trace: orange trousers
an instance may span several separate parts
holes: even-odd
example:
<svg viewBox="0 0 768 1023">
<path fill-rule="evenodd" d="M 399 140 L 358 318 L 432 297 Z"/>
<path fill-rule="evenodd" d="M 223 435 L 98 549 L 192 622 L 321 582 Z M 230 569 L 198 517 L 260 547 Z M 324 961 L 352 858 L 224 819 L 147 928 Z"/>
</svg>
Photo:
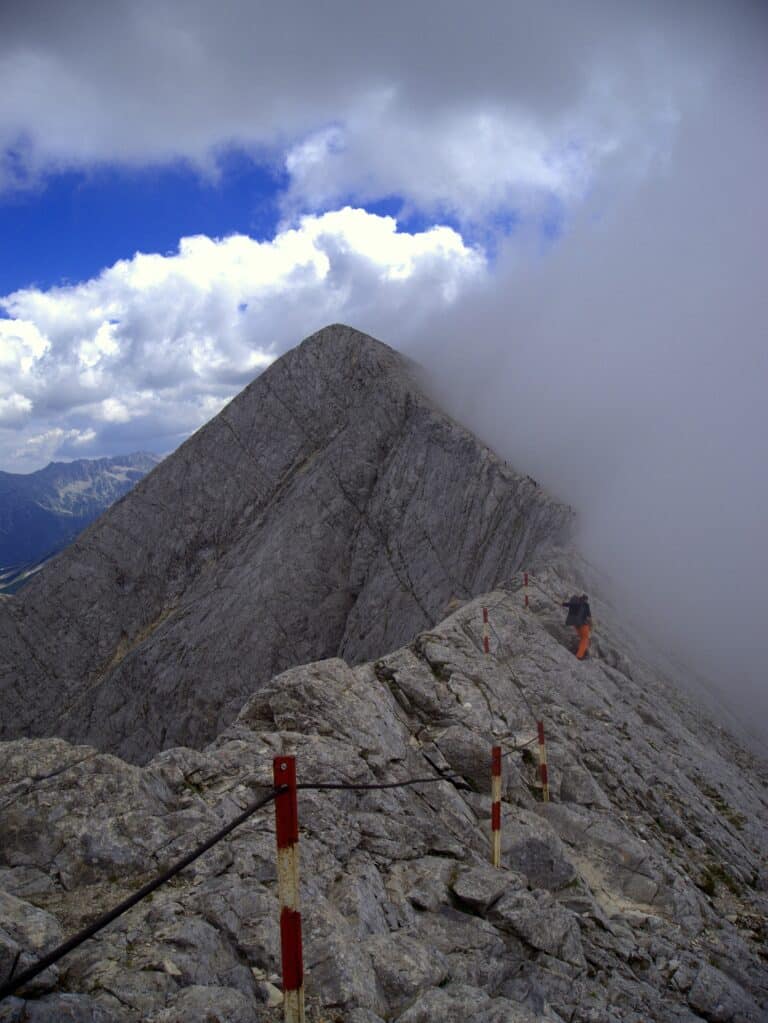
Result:
<svg viewBox="0 0 768 1023">
<path fill-rule="evenodd" d="M 591 628 L 587 623 L 581 626 L 574 626 L 580 640 L 576 655 L 577 659 L 582 660 L 586 654 L 588 650 L 590 642 Z"/>
</svg>

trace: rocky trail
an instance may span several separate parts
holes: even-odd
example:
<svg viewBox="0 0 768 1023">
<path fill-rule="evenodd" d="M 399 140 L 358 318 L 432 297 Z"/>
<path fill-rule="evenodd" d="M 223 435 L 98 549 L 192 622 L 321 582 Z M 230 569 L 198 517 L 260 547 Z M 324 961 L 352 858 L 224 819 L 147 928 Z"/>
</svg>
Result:
<svg viewBox="0 0 768 1023">
<path fill-rule="evenodd" d="M 278 360 L 0 608 L 0 985 L 174 864 L 273 789 L 273 757 L 295 755 L 300 785 L 345 784 L 344 790 L 302 789 L 299 798 L 302 917 L 308 1020 L 321 1023 L 762 1023 L 768 1019 L 768 767 L 707 712 L 695 678 L 637 635 L 626 610 L 609 602 L 610 585 L 572 547 L 573 512 L 438 409 L 417 383 L 418 371 L 390 348 L 348 327 L 334 324 Z M 274 809 L 270 804 L 100 932 L 0 1003 L 0 1023 L 266 1023 L 280 1018 L 282 997 Z M 596 625 L 588 661 L 576 661 L 560 601 L 587 588 Z M 503 747 L 501 868 L 491 867 L 491 747 Z M 538 721 L 547 735 L 550 799 L 544 801 L 535 753 Z M 424 778 L 430 783 L 373 789 L 352 788 Z M 489 651 L 484 650 L 483 607 L 489 612 Z"/>
<path fill-rule="evenodd" d="M 768 777 L 760 764 L 699 713 L 614 633 L 612 609 L 594 601 L 598 627 L 591 661 L 576 662 L 560 611 L 546 594 L 569 591 L 560 566 L 540 574 L 526 611 L 519 581 L 457 607 L 445 620 L 389 656 L 353 668 L 335 658 L 291 669 L 255 692 L 229 727 L 203 750 L 167 749 L 142 767 L 57 739 L 15 740 L 1 746 L 0 972 L 6 972 L 20 948 L 23 963 L 115 902 L 270 789 L 272 756 L 294 753 L 301 782 L 385 783 L 441 770 L 466 780 L 468 791 L 447 782 L 384 791 L 300 792 L 302 904 L 309 1019 L 355 1023 L 606 1021 L 762 1021 L 768 1005 L 766 828 Z M 257 815 L 173 881 L 37 979 L 33 999 L 0 1002 L 2 1021 L 262 1021 L 279 1019 L 279 938 L 272 808 Z M 504 746 L 502 870 L 490 867 L 490 746 Z M 531 707 L 546 721 L 552 801 L 542 803 L 533 749 Z M 482 653 L 482 606 L 493 624 L 490 656 Z"/>
</svg>

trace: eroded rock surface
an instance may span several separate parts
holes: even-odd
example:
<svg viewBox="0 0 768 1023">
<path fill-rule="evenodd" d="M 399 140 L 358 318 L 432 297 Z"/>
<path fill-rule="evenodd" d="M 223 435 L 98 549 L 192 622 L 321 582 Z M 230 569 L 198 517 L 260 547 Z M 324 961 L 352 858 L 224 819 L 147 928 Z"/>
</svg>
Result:
<svg viewBox="0 0 768 1023">
<path fill-rule="evenodd" d="M 476 595 L 522 566 L 533 568 L 568 529 L 572 514 L 529 479 L 512 471 L 475 437 L 438 410 L 416 385 L 407 362 L 390 348 L 350 328 L 337 325 L 319 332 L 276 362 L 49 565 L 16 597 L 0 602 L 0 738 L 55 734 L 142 762 L 164 747 L 204 744 L 231 722 L 253 689 L 289 666 L 338 655 L 355 664 L 395 649 L 438 621 L 449 598 Z"/>
<path fill-rule="evenodd" d="M 306 983 L 311 1019 L 349 1023 L 535 1023 L 701 1023 L 762 1023 L 768 1012 L 764 867 L 768 854 L 766 769 L 699 713 L 615 631 L 611 609 L 593 601 L 598 624 L 592 660 L 576 663 L 559 628 L 562 615 L 553 598 L 574 585 L 551 570 L 537 574 L 528 612 L 516 584 L 467 603 L 407 647 L 355 668 L 336 658 L 291 669 L 256 689 L 233 722 L 205 750 L 168 749 L 142 767 L 61 740 L 19 739 L 0 746 L 0 957 L 19 947 L 30 959 L 118 900 L 269 788 L 274 754 L 295 753 L 300 782 L 377 783 L 447 772 L 464 780 L 384 790 L 302 791 L 299 796 Z M 58 972 L 24 997 L 0 1002 L 0 1020 L 189 1023 L 217 1018 L 238 1023 L 276 1020 L 280 968 L 273 815 L 268 807 L 177 878 L 59 963 Z M 489 866 L 490 745 L 504 746 L 502 870 Z M 544 805 L 537 785 L 535 721 L 540 716 L 547 730 L 552 801 Z M 492 650 L 482 654 L 481 606 L 490 608 Z M 624 668 L 610 652 L 619 644 Z"/>
</svg>

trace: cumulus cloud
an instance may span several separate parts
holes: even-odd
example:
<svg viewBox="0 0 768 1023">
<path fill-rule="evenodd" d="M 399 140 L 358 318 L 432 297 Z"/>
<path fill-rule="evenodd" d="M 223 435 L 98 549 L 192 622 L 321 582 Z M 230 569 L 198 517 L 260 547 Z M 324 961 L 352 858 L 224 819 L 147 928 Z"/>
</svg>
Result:
<svg viewBox="0 0 768 1023">
<path fill-rule="evenodd" d="M 499 210 L 514 209 L 519 216 L 534 212 L 554 199 L 568 203 L 582 198 L 602 163 L 619 148 L 618 135 L 594 129 L 579 130 L 572 121 L 546 129 L 527 114 L 486 106 L 445 112 L 434 118 L 428 129 L 392 89 L 383 94 L 363 97 L 347 116 L 344 125 L 321 130 L 291 147 L 285 159 L 291 182 L 284 199 L 285 209 L 326 206 L 349 194 L 364 202 L 391 194 L 406 197 L 411 207 L 438 215 L 445 210 L 459 221 L 477 222 Z"/>
<path fill-rule="evenodd" d="M 512 205 L 527 210 L 553 196 L 567 201 L 584 195 L 608 165 L 629 174 L 666 152 L 679 103 L 708 77 L 726 17 L 716 2 L 641 5 L 590 0 L 577 4 L 491 0 L 474 9 L 461 0 L 415 3 L 399 0 L 379 6 L 332 0 L 322 5 L 292 0 L 266 8 L 247 0 L 235 0 L 215 8 L 201 0 L 159 0 L 118 5 L 42 0 L 5 0 L 0 15 L 0 188 L 28 186 L 52 170 L 103 163 L 136 166 L 186 159 L 207 174 L 216 174 L 220 152 L 233 144 L 290 175 L 286 210 L 306 210 L 394 195 L 431 210 L 442 209 L 466 219 L 481 218 Z M 737 0 L 727 7 L 735 24 L 746 8 Z"/>
<path fill-rule="evenodd" d="M 485 273 L 483 254 L 465 244 L 454 229 L 439 226 L 417 233 L 397 232 L 396 220 L 349 207 L 319 216 L 304 216 L 297 228 L 286 228 L 265 243 L 240 234 L 219 240 L 201 236 L 182 239 L 175 256 L 138 253 L 80 284 L 42 291 L 34 288 L 17 291 L 1 300 L 8 317 L 0 320 L 0 356 L 4 369 L 0 393 L 0 455 L 8 468 L 34 466 L 41 456 L 72 451 L 103 452 L 147 442 L 154 449 L 167 450 L 213 414 L 248 381 L 285 349 L 326 321 L 347 319 L 389 336 L 398 324 L 415 323 L 454 301 Z"/>
</svg>

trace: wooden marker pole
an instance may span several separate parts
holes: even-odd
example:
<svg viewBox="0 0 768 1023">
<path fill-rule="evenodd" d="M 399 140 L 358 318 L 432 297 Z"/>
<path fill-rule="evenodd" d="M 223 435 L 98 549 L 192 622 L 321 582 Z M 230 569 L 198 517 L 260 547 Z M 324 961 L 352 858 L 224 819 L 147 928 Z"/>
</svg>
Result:
<svg viewBox="0 0 768 1023">
<path fill-rule="evenodd" d="M 278 756 L 273 759 L 273 775 L 275 788 L 288 787 L 275 798 L 278 891 L 281 914 L 280 919 L 281 945 L 285 1023 L 305 1023 L 301 917 L 299 909 L 299 899 L 298 818 L 295 756 Z"/>
<path fill-rule="evenodd" d="M 549 801 L 549 793 L 547 759 L 545 741 L 543 721 L 537 721 L 538 736 L 539 758 L 539 769 L 542 788 L 542 795 L 544 803 Z"/>
<path fill-rule="evenodd" d="M 493 866 L 497 868 L 501 867 L 501 775 L 502 755 L 501 746 L 493 746 L 492 751 L 492 854 L 491 861 Z"/>
<path fill-rule="evenodd" d="M 490 639 L 489 626 L 488 609 L 484 606 L 482 609 L 483 623 L 483 650 L 485 654 L 490 654 Z"/>
</svg>

